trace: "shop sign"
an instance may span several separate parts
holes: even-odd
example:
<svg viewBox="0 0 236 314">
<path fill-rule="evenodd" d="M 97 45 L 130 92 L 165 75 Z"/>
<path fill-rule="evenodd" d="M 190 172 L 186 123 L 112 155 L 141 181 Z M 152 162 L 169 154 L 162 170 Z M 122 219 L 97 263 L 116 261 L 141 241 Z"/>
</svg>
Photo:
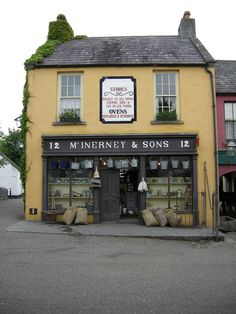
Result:
<svg viewBox="0 0 236 314">
<path fill-rule="evenodd" d="M 131 123 L 136 120 L 136 80 L 132 77 L 103 77 L 100 81 L 100 121 L 104 123 Z"/>
<path fill-rule="evenodd" d="M 147 137 L 141 138 L 109 138 L 102 137 L 98 138 L 97 136 L 89 138 L 71 137 L 70 139 L 66 138 L 43 138 L 43 153 L 57 155 L 63 154 L 74 155 L 92 155 L 99 154 L 103 155 L 108 154 L 155 154 L 178 153 L 192 153 L 196 152 L 196 137 L 164 138 L 145 138 Z"/>
</svg>

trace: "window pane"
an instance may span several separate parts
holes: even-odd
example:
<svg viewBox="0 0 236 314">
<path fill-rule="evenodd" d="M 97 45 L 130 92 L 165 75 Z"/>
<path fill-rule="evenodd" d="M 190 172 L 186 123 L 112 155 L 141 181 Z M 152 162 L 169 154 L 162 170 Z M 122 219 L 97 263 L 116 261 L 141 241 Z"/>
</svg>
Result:
<svg viewBox="0 0 236 314">
<path fill-rule="evenodd" d="M 235 138 L 233 136 L 233 122 L 226 122 L 225 125 L 226 139 L 231 139 Z"/>
<path fill-rule="evenodd" d="M 170 85 L 170 95 L 175 95 L 176 93 L 176 89 L 175 85 Z"/>
<path fill-rule="evenodd" d="M 156 87 L 156 94 L 158 95 L 162 95 L 162 85 L 158 84 Z"/>
<path fill-rule="evenodd" d="M 169 111 L 169 98 L 167 97 L 163 97 L 163 111 Z"/>
<path fill-rule="evenodd" d="M 167 85 L 163 85 L 163 94 L 165 95 L 169 95 L 169 86 Z"/>
<path fill-rule="evenodd" d="M 73 86 L 74 84 L 74 76 L 68 76 L 68 84 L 69 86 Z"/>
<path fill-rule="evenodd" d="M 236 103 L 232 103 L 232 105 L 233 109 L 232 107 L 233 113 L 233 120 L 236 120 Z"/>
<path fill-rule="evenodd" d="M 80 76 L 75 76 L 75 85 L 80 85 Z"/>
<path fill-rule="evenodd" d="M 236 122 L 231 123 L 233 124 L 233 139 L 236 139 Z"/>
<path fill-rule="evenodd" d="M 74 96 L 80 96 L 80 85 L 76 85 L 75 87 Z"/>
<path fill-rule="evenodd" d="M 175 73 L 171 73 L 169 74 L 170 84 L 175 85 L 176 85 L 175 79 L 176 77 Z"/>
<path fill-rule="evenodd" d="M 158 97 L 157 102 L 157 112 L 162 111 L 163 101 L 162 97 Z"/>
<path fill-rule="evenodd" d="M 76 98 L 72 98 L 74 99 L 61 99 L 60 104 L 60 112 L 63 112 L 67 110 L 76 109 L 80 109 L 81 105 L 81 103 L 80 99 Z"/>
<path fill-rule="evenodd" d="M 232 104 L 230 103 L 225 103 L 225 120 L 233 120 Z"/>
<path fill-rule="evenodd" d="M 176 110 L 176 97 L 170 97 L 170 109 L 171 111 Z"/>
<path fill-rule="evenodd" d="M 168 78 L 168 74 L 163 74 L 163 84 L 168 84 L 169 83 Z"/>
<path fill-rule="evenodd" d="M 157 84 L 162 84 L 162 74 L 157 74 L 156 76 L 156 80 Z"/>
<path fill-rule="evenodd" d="M 67 88 L 65 87 L 61 87 L 61 96 L 63 97 L 67 96 Z"/>
<path fill-rule="evenodd" d="M 68 96 L 73 96 L 74 95 L 73 90 L 74 92 L 74 88 L 72 87 L 68 87 Z"/>
<path fill-rule="evenodd" d="M 64 76 L 64 74 L 61 78 L 61 84 L 64 86 L 68 85 L 67 84 L 67 76 Z"/>
</svg>

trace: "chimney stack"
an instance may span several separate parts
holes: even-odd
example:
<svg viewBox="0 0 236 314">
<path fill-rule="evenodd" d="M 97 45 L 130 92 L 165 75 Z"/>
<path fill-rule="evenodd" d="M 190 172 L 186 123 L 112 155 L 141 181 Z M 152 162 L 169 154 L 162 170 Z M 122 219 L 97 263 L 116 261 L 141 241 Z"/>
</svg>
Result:
<svg viewBox="0 0 236 314">
<path fill-rule="evenodd" d="M 195 24 L 195 19 L 190 18 L 191 13 L 189 11 L 185 11 L 183 17 L 180 22 L 180 24 L 178 30 L 178 35 L 183 38 L 194 38 L 196 37 Z"/>
</svg>

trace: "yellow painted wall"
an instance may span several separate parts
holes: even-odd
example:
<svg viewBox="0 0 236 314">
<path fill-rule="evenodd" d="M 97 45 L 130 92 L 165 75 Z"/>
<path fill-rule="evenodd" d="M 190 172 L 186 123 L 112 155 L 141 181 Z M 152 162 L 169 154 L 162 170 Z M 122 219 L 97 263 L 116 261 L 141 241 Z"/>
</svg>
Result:
<svg viewBox="0 0 236 314">
<path fill-rule="evenodd" d="M 214 145 L 212 111 L 211 84 L 209 74 L 201 67 L 162 68 L 144 67 L 118 67 L 100 68 L 90 67 L 92 68 L 44 69 L 35 69 L 29 71 L 29 88 L 30 96 L 28 108 L 28 114 L 31 121 L 30 128 L 30 132 L 27 136 L 27 165 L 29 169 L 26 186 L 26 220 L 40 220 L 42 207 L 42 158 L 41 135 L 97 134 L 164 133 L 198 133 L 200 141 L 198 148 L 198 189 L 199 195 L 198 199 L 200 214 L 201 218 L 201 201 L 200 194 L 203 190 L 204 185 L 203 164 L 206 160 L 210 188 L 210 192 L 215 191 L 214 152 Z M 131 124 L 103 124 L 99 121 L 100 97 L 99 93 L 100 79 L 105 76 L 132 76 L 136 79 L 137 93 L 137 120 Z M 154 74 L 156 70 L 165 71 L 163 70 L 172 71 L 177 70 L 179 73 L 179 94 L 180 118 L 183 124 L 175 124 L 153 125 L 150 123 L 154 118 Z M 57 114 L 58 74 L 63 72 L 67 73 L 76 72 L 83 73 L 83 113 L 82 120 L 86 121 L 87 125 L 53 126 L 57 118 Z M 39 212 L 37 216 L 29 215 L 29 208 L 38 208 Z M 211 225 L 211 211 L 208 203 L 207 212 L 207 224 Z"/>
</svg>

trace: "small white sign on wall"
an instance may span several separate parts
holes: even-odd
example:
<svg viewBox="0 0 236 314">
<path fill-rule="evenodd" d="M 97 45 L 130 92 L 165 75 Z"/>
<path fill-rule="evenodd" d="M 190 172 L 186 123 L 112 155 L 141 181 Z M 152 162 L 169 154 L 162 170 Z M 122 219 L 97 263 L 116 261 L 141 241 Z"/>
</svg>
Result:
<svg viewBox="0 0 236 314">
<path fill-rule="evenodd" d="M 104 123 L 133 123 L 133 121 L 136 121 L 136 80 L 132 77 L 103 77 L 100 81 L 100 121 Z"/>
</svg>

